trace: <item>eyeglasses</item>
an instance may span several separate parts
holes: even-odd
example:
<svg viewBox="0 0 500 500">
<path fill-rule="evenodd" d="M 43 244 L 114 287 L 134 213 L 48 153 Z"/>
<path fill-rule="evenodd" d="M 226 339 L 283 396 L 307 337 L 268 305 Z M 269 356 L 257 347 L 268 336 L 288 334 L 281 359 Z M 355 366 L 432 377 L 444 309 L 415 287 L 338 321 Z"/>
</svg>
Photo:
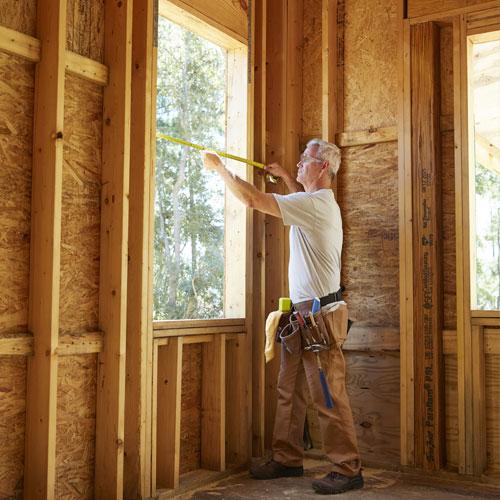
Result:
<svg viewBox="0 0 500 500">
<path fill-rule="evenodd" d="M 304 153 L 303 152 L 300 156 L 300 162 L 304 163 L 309 161 L 310 162 L 322 162 L 325 160 L 321 160 L 323 159 L 313 157 Z"/>
</svg>

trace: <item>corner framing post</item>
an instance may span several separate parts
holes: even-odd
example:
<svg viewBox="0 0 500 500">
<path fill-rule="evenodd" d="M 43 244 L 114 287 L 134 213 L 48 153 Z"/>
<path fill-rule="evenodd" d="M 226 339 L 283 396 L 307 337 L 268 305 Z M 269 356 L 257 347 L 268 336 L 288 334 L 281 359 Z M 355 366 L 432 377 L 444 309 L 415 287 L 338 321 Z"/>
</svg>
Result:
<svg viewBox="0 0 500 500">
<path fill-rule="evenodd" d="M 150 460 L 151 452 L 150 409 L 151 401 L 152 328 L 151 319 L 152 313 L 149 300 L 150 276 L 150 248 L 153 236 L 150 232 L 150 199 L 154 185 L 154 159 L 152 131 L 155 127 L 152 120 L 153 76 L 154 0 L 134 1 L 133 10 L 133 28 L 131 99 L 132 114 L 135 118 L 131 124 L 130 163 L 130 220 L 128 232 L 129 245 L 127 309 L 126 368 L 124 486 L 125 498 L 145 498 L 151 495 Z"/>
<path fill-rule="evenodd" d="M 97 499 L 119 499 L 123 497 L 124 424 L 125 414 L 125 367 L 128 237 L 130 145 L 132 18 L 132 0 L 122 0 L 105 2 L 105 44 L 104 63 L 109 67 L 109 84 L 104 90 L 101 213 L 101 225 L 99 323 L 104 335 L 104 346 L 98 360 L 95 477 L 95 495 Z"/>
<path fill-rule="evenodd" d="M 410 34 L 411 74 L 411 126 L 413 201 L 413 255 L 414 313 L 413 317 L 415 388 L 415 464 L 427 470 L 439 470 L 444 464 L 445 431 L 444 422 L 444 377 L 442 347 L 442 296 L 441 205 L 441 167 L 439 89 L 439 27 L 431 22 L 412 26 Z"/>
<path fill-rule="evenodd" d="M 37 31 L 41 44 L 41 59 L 36 68 L 33 152 L 30 291 L 29 304 L 29 330 L 34 334 L 34 356 L 28 359 L 25 459 L 24 497 L 42 499 L 55 497 L 56 462 L 57 355 L 59 327 L 60 263 L 63 146 L 65 54 L 66 36 L 66 0 L 39 0 L 37 8 Z"/>
</svg>

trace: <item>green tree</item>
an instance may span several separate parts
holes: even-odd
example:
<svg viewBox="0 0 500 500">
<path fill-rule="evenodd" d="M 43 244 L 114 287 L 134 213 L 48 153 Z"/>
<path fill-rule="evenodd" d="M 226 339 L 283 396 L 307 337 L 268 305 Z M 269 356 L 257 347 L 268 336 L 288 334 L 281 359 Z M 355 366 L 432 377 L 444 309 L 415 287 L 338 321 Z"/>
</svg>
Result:
<svg viewBox="0 0 500 500">
<path fill-rule="evenodd" d="M 479 163 L 476 163 L 475 181 L 476 195 L 476 204 L 480 199 L 487 210 L 476 208 L 476 218 L 487 221 L 486 229 L 480 233 L 476 231 L 476 284 L 477 308 L 485 310 L 500 310 L 500 181 L 499 176 Z"/>
<path fill-rule="evenodd" d="M 224 198 L 223 187 L 214 176 L 204 171 L 198 151 L 159 139 L 157 144 L 154 255 L 154 319 L 202 318 L 219 317 L 223 314 L 224 236 Z M 163 133 L 218 149 L 224 149 L 225 135 L 225 73 L 226 57 L 222 49 L 163 18 L 159 18 L 157 89 L 157 130 Z"/>
</svg>

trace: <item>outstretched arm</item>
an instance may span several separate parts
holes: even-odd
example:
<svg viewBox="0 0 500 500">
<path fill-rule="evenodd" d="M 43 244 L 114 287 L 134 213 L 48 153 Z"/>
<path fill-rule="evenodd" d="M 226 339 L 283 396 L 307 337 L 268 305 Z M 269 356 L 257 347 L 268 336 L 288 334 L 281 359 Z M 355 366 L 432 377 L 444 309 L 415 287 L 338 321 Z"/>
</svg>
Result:
<svg viewBox="0 0 500 500">
<path fill-rule="evenodd" d="M 209 151 L 202 151 L 202 156 L 205 168 L 217 172 L 225 183 L 228 188 L 240 201 L 248 207 L 279 218 L 282 218 L 280 209 L 273 195 L 268 193 L 264 193 L 260 191 L 254 186 L 238 177 L 226 168 L 217 154 Z"/>
</svg>

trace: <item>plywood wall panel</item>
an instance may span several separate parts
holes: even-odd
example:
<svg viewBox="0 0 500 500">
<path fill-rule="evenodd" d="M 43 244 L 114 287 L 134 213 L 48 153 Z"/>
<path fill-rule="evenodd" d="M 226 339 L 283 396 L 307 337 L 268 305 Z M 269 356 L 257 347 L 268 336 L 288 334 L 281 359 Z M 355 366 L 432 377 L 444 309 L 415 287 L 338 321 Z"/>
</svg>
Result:
<svg viewBox="0 0 500 500">
<path fill-rule="evenodd" d="M 372 463 L 399 465 L 400 430 L 399 419 L 399 395 L 400 373 L 399 353 L 374 353 L 350 352 L 345 354 L 347 366 L 347 386 L 356 427 L 362 460 Z"/>
<path fill-rule="evenodd" d="M 97 355 L 83 355 L 59 357 L 58 372 L 56 452 L 56 499 L 92 499 L 94 495 L 94 473 L 96 405 Z"/>
<path fill-rule="evenodd" d="M 345 149 L 339 175 L 338 188 L 344 228 L 344 243 L 342 257 L 342 282 L 346 288 L 347 301 L 352 319 L 366 325 L 399 326 L 399 287 L 398 210 L 397 144 L 392 142 Z"/>
<path fill-rule="evenodd" d="M 396 126 L 397 117 L 397 59 L 398 27 L 396 15 L 398 0 L 345 0 L 344 65 L 344 131 L 365 130 L 374 127 Z"/>
<path fill-rule="evenodd" d="M 485 371 L 486 391 L 486 422 L 487 444 L 487 462 L 488 472 L 497 474 L 500 473 L 500 355 L 486 355 Z M 497 334 L 500 335 L 500 329 Z"/>
<path fill-rule="evenodd" d="M 346 383 L 353 413 L 360 451 L 362 461 L 375 465 L 399 465 L 399 434 L 400 430 L 399 421 L 399 356 L 397 352 L 385 353 L 344 352 L 347 368 Z M 311 401 L 309 393 L 307 393 L 308 408 L 307 413 L 310 434 L 315 449 L 322 449 L 321 433 L 317 413 Z"/>
<path fill-rule="evenodd" d="M 452 27 L 443 27 L 440 33 L 440 48 L 441 54 L 440 61 L 441 83 L 441 153 L 442 189 L 442 218 L 443 260 L 443 320 L 445 329 L 456 329 L 456 244 L 455 221 L 455 198 L 454 157 L 455 153 L 454 142 L 454 133 L 452 129 L 448 129 L 449 125 L 453 126 L 453 66 Z"/>
<path fill-rule="evenodd" d="M 64 153 L 62 197 L 61 270 L 60 331 L 67 333 L 96 330 L 98 326 L 99 298 L 100 205 L 102 125 L 102 89 L 96 85 L 69 74 L 66 79 Z"/>
<path fill-rule="evenodd" d="M 103 62 L 104 36 L 104 0 L 68 0 L 67 9 L 67 41 L 66 45 L 67 49 L 100 62 Z"/>
<path fill-rule="evenodd" d="M 200 468 L 201 458 L 201 388 L 202 380 L 201 376 L 202 358 L 202 344 L 192 344 L 183 346 L 182 380 L 181 399 L 180 462 L 180 474 L 195 470 Z"/>
<path fill-rule="evenodd" d="M 0 441 L 1 445 L 0 462 L 0 498 L 22 498 L 23 482 L 24 456 L 25 417 L 26 403 L 26 358 L 19 356 L 0 356 Z"/>
<path fill-rule="evenodd" d="M 0 25 L 29 35 L 35 36 L 36 32 L 36 0 L 2 0 L 0 3 Z"/>
<path fill-rule="evenodd" d="M 445 417 L 446 439 L 446 462 L 449 467 L 458 468 L 459 458 L 458 427 L 458 395 L 457 372 L 457 358 L 456 354 L 444 355 L 445 371 Z"/>
<path fill-rule="evenodd" d="M 303 62 L 302 78 L 303 98 L 302 136 L 307 137 L 321 137 L 322 113 L 322 68 L 321 63 L 322 33 L 321 29 L 322 19 L 321 14 L 322 0 L 304 0 L 303 13 L 304 17 L 303 26 L 303 50 L 302 54 Z"/>
<path fill-rule="evenodd" d="M 34 89 L 34 65 L 23 61 L 17 57 L 5 54 L 0 52 L 0 230 L 0 333 L 26 331 L 28 316 L 28 294 L 29 290 L 31 194 L 32 149 L 33 109 Z"/>
</svg>

